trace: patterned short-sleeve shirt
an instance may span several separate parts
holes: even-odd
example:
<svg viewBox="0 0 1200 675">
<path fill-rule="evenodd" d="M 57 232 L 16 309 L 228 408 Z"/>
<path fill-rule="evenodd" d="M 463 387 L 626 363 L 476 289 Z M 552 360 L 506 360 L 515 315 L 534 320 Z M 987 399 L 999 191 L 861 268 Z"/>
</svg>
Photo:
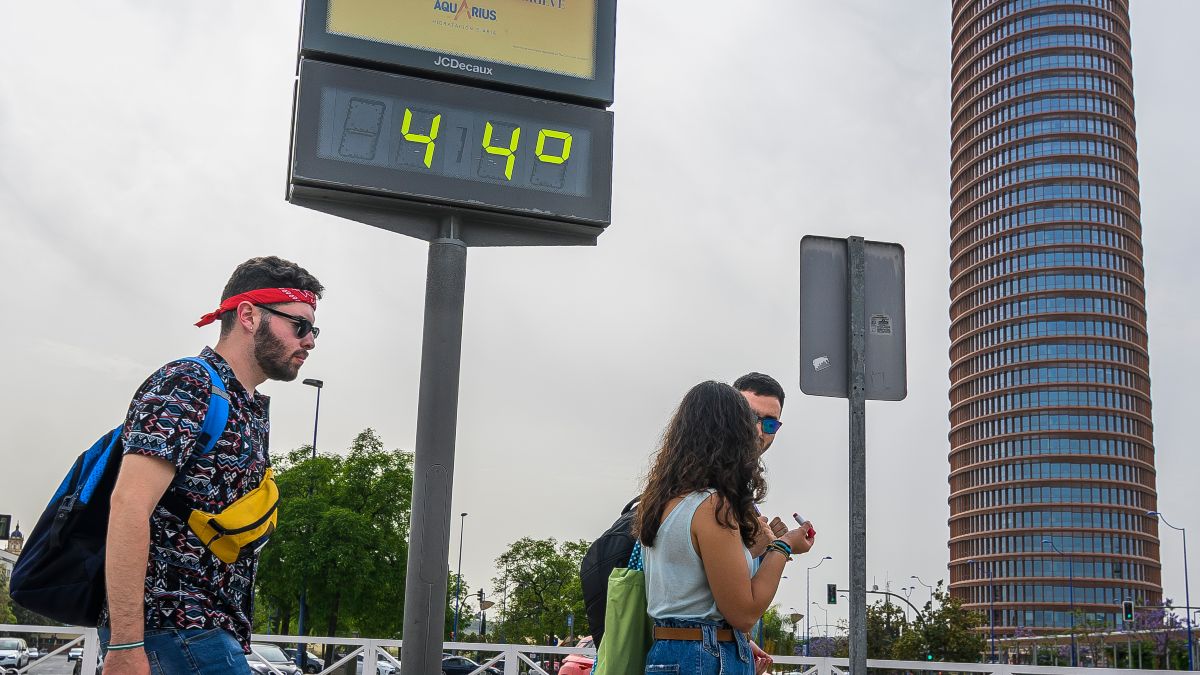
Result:
<svg viewBox="0 0 1200 675">
<path fill-rule="evenodd" d="M 261 394 L 251 395 L 237 380 L 230 365 L 209 347 L 199 354 L 222 376 L 230 401 L 229 421 L 211 453 L 203 453 L 198 441 L 211 393 L 208 373 L 200 364 L 187 361 L 172 362 L 157 371 L 141 386 L 131 403 L 122 434 L 124 453 L 155 457 L 171 462 L 177 470 L 170 488 L 192 508 L 214 513 L 222 510 L 259 485 L 269 464 L 269 398 Z M 150 523 L 150 544 L 145 586 L 145 629 L 173 628 L 188 629 L 222 628 L 231 631 L 248 652 L 252 629 L 254 580 L 259 555 L 245 555 L 228 565 L 207 550 L 181 520 L 160 505 L 154 510 Z M 101 625 L 108 625 L 107 610 L 101 618 Z"/>
</svg>

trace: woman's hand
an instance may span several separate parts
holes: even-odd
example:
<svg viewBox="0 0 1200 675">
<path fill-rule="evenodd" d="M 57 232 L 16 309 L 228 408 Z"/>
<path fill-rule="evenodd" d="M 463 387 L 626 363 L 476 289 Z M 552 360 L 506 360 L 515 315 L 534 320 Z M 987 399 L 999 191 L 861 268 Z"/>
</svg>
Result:
<svg viewBox="0 0 1200 675">
<path fill-rule="evenodd" d="M 806 521 L 797 528 L 790 530 L 783 535 L 778 537 L 790 546 L 794 555 L 799 555 L 807 552 L 811 549 L 815 542 L 816 533 L 810 521 Z"/>
<path fill-rule="evenodd" d="M 773 660 L 771 656 L 767 654 L 754 642 L 750 641 L 750 645 L 754 663 L 755 675 L 762 675 L 768 671 L 773 664 Z"/>
</svg>

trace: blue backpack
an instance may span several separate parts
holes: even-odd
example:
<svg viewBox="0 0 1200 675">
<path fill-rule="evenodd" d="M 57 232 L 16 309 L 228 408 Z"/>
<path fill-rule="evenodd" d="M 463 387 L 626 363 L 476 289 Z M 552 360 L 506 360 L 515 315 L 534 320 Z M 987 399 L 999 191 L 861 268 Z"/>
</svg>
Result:
<svg viewBox="0 0 1200 675">
<path fill-rule="evenodd" d="M 121 425 L 105 434 L 77 459 L 53 496 L 28 538 L 11 574 L 10 593 L 13 600 L 25 608 L 59 622 L 71 625 L 96 626 L 106 598 L 105 579 L 105 551 L 111 496 L 122 460 Z M 211 389 L 208 410 L 198 439 L 203 453 L 210 453 L 225 429 L 229 414 L 228 395 L 220 375 L 202 358 L 181 359 L 202 365 L 208 373 Z M 171 500 L 165 498 L 159 503 L 170 508 Z"/>
</svg>

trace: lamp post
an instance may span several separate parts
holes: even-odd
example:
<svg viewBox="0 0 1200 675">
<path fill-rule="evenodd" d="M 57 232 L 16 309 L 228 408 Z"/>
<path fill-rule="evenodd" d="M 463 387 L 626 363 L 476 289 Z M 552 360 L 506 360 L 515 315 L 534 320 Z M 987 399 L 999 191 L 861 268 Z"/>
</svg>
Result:
<svg viewBox="0 0 1200 675">
<path fill-rule="evenodd" d="M 1065 554 L 1049 539 L 1043 539 L 1041 543 L 1044 545 L 1049 544 L 1054 551 L 1059 555 L 1067 558 L 1069 577 L 1070 628 L 1071 630 L 1071 667 L 1077 667 L 1077 651 L 1075 631 L 1075 624 L 1073 590 L 1073 559 Z"/>
<path fill-rule="evenodd" d="M 994 621 L 994 586 L 992 570 L 990 565 L 984 565 L 987 572 L 989 583 L 988 589 L 989 609 L 990 643 L 991 641 L 991 663 L 997 663 L 995 636 Z M 978 569 L 977 561 L 973 559 L 966 561 L 970 566 Z"/>
<path fill-rule="evenodd" d="M 303 384 L 316 388 L 316 406 L 314 416 L 314 427 L 311 457 L 315 460 L 317 451 L 317 435 L 319 420 L 319 413 L 320 397 L 324 381 L 310 378 L 302 380 Z M 301 637 L 305 634 L 307 619 L 307 584 L 305 580 L 300 597 L 299 602 L 298 632 Z M 307 664 L 307 651 L 305 643 L 298 643 L 296 654 L 296 664 L 303 671 Z M 310 498 L 313 493 L 313 486 L 310 481 L 308 494 Z"/>
<path fill-rule="evenodd" d="M 811 641 L 811 584 L 810 580 L 811 571 L 821 565 L 824 561 L 833 559 L 831 556 L 825 556 L 814 566 L 807 568 L 806 573 L 806 616 L 806 626 L 805 657 L 810 656 L 810 649 L 809 644 Z"/>
<path fill-rule="evenodd" d="M 463 546 L 463 533 L 465 526 L 465 518 L 468 514 L 464 512 L 460 514 L 460 542 L 458 560 L 458 566 L 456 576 L 456 603 L 455 616 L 453 630 L 453 638 L 456 642 L 459 638 L 459 621 L 461 610 L 462 582 L 461 575 L 462 552 Z"/>
<path fill-rule="evenodd" d="M 910 599 L 912 593 L 915 589 L 915 586 L 911 586 L 909 587 L 904 587 L 901 589 L 905 596 L 906 600 Z M 906 622 L 908 621 L 907 614 L 907 607 L 904 608 Z"/>
<path fill-rule="evenodd" d="M 798 624 L 800 620 L 804 618 L 804 614 L 796 612 L 794 608 L 791 608 L 791 613 L 789 616 L 793 625 L 793 644 L 797 642 Z"/>
<path fill-rule="evenodd" d="M 915 580 L 922 585 L 929 589 L 930 597 L 930 603 L 932 608 L 932 604 L 934 587 L 922 581 L 919 577 L 915 575 L 911 575 L 910 578 Z"/>
<path fill-rule="evenodd" d="M 816 606 L 823 611 L 824 617 L 825 637 L 828 638 L 828 629 L 829 625 L 828 608 L 817 602 L 811 603 Z"/>
<path fill-rule="evenodd" d="M 1188 636 L 1188 671 L 1194 670 L 1193 655 L 1193 644 L 1190 593 L 1188 578 L 1186 533 L 1186 528 L 1172 526 L 1159 511 L 1151 511 L 1146 514 L 1148 516 L 1156 516 L 1165 524 L 1169 527 L 1181 532 L 1183 537 L 1183 553 L 1185 584 L 1185 601 L 1187 608 L 1184 613 Z"/>
</svg>

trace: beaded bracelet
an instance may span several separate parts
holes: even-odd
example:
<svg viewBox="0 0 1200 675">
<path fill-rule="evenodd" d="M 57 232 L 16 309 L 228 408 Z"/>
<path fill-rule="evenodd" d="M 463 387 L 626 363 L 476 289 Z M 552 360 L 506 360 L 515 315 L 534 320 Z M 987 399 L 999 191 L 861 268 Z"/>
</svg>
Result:
<svg viewBox="0 0 1200 675">
<path fill-rule="evenodd" d="M 776 539 L 771 543 L 782 547 L 788 555 L 791 555 L 793 552 L 792 548 L 786 542 L 781 539 Z"/>
<path fill-rule="evenodd" d="M 790 553 L 786 550 L 784 546 L 780 546 L 775 542 L 773 542 L 767 547 L 767 551 L 774 551 L 778 552 L 784 556 L 787 562 L 792 561 L 792 557 Z"/>
<path fill-rule="evenodd" d="M 110 645 L 107 648 L 108 651 L 116 651 L 136 649 L 144 646 L 144 641 L 136 641 L 138 642 Z"/>
</svg>

